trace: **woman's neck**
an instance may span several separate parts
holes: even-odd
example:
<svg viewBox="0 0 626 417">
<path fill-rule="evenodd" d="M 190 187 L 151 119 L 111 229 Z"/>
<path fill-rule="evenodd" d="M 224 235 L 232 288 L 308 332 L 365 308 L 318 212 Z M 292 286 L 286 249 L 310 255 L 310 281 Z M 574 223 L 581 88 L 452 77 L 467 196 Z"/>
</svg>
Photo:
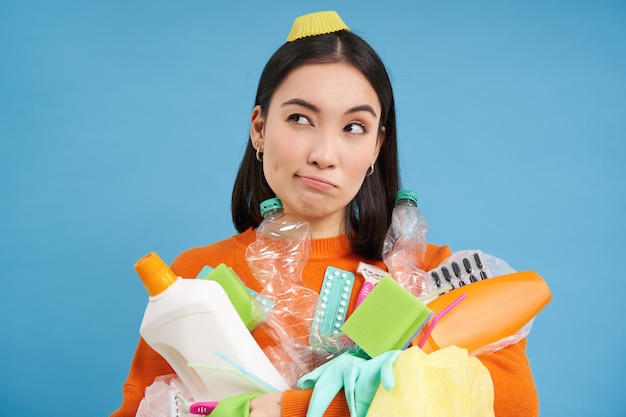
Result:
<svg viewBox="0 0 626 417">
<path fill-rule="evenodd" d="M 334 237 L 339 236 L 345 234 L 345 223 L 343 217 L 339 223 L 335 220 L 329 219 L 304 219 L 309 222 L 311 226 L 311 234 L 313 239 L 318 239 Z"/>
</svg>

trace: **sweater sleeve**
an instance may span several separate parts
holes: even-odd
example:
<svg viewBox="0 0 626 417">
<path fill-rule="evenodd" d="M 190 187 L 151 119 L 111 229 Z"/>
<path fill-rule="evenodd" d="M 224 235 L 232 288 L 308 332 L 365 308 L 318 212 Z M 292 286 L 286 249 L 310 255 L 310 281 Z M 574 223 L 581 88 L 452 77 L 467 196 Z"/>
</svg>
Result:
<svg viewBox="0 0 626 417">
<path fill-rule="evenodd" d="M 309 404 L 314 389 L 307 389 L 305 390 L 291 390 L 285 391 L 283 396 L 281 417 L 305 417 L 307 413 Z M 350 415 L 344 392 L 340 391 L 330 404 L 324 413 L 324 417 L 347 417 Z"/>
<path fill-rule="evenodd" d="M 523 416 L 528 417 L 539 416 L 538 396 L 528 359 L 525 352 L 526 344 L 526 338 L 517 343 L 506 347 L 496 352 L 476 355 L 478 359 L 486 366 L 490 373 L 494 388 L 494 409 L 496 417 Z"/>
<path fill-rule="evenodd" d="M 156 377 L 164 375 L 174 374 L 173 370 L 164 358 L 155 351 L 145 342 L 143 338 L 140 338 L 134 357 L 132 361 L 128 377 L 123 386 L 123 399 L 120 408 L 113 412 L 110 417 L 135 417 L 139 405 L 145 394 L 145 388 L 151 385 Z"/>
</svg>

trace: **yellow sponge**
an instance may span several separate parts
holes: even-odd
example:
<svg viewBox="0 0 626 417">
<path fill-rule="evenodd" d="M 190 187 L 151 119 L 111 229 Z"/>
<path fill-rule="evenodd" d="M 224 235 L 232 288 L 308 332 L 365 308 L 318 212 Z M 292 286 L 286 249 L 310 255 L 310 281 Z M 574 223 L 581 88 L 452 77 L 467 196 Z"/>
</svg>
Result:
<svg viewBox="0 0 626 417">
<path fill-rule="evenodd" d="M 401 353 L 393 365 L 395 384 L 391 390 L 387 390 L 381 385 L 378 389 L 368 410 L 366 417 L 385 416 L 401 416 L 408 417 L 441 416 L 494 417 L 494 392 L 490 372 L 475 356 L 469 356 L 467 350 L 452 345 L 429 354 L 425 353 L 417 347 L 412 347 Z"/>
</svg>

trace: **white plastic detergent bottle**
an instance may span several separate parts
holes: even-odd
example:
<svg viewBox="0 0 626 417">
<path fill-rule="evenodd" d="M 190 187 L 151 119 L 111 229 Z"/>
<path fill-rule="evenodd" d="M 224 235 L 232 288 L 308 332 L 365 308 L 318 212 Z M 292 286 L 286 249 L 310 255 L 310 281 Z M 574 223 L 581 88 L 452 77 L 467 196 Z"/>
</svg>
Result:
<svg viewBox="0 0 626 417">
<path fill-rule="evenodd" d="M 140 333 L 144 340 L 169 363 L 191 393 L 195 401 L 217 401 L 236 395 L 252 392 L 267 392 L 275 390 L 285 390 L 289 387 L 258 345 L 235 310 L 223 288 L 216 281 L 196 279 L 184 279 L 177 277 L 155 252 L 151 252 L 137 261 L 135 267 L 150 296 L 140 328 Z"/>
</svg>

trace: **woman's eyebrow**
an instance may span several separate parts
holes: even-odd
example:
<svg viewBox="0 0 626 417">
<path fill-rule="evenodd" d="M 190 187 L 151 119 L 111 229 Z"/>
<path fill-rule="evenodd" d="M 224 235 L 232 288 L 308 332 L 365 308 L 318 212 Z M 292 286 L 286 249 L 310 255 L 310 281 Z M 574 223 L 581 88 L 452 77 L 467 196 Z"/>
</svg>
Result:
<svg viewBox="0 0 626 417">
<path fill-rule="evenodd" d="M 359 112 L 364 111 L 371 113 L 377 119 L 377 115 L 375 111 L 372 106 L 365 104 L 353 107 L 349 109 L 344 113 L 346 114 L 350 114 Z"/>
<path fill-rule="evenodd" d="M 289 105 L 298 105 L 309 109 L 314 112 L 318 113 L 321 111 L 320 110 L 317 106 L 302 99 L 297 98 L 293 98 L 282 103 L 281 107 Z"/>
<path fill-rule="evenodd" d="M 304 107 L 316 113 L 320 113 L 320 109 L 315 105 L 305 100 L 297 98 L 293 98 L 286 101 L 281 104 L 281 107 L 289 105 L 296 105 Z M 349 108 L 344 114 L 351 114 L 364 111 L 371 113 L 376 119 L 377 115 L 372 106 L 365 104 Z"/>
</svg>

